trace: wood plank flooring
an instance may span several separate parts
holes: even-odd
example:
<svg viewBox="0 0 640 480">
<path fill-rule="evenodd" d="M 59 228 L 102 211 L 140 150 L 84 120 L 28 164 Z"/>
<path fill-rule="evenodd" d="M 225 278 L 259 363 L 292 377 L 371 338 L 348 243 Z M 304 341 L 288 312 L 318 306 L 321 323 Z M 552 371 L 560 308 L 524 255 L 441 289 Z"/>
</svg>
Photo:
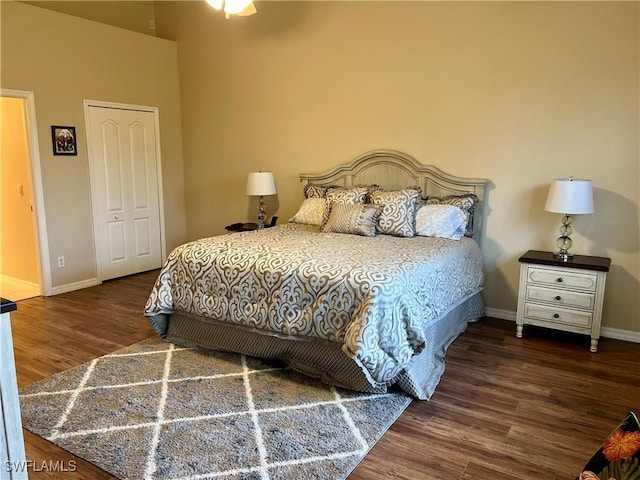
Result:
<svg viewBox="0 0 640 480">
<path fill-rule="evenodd" d="M 414 401 L 348 478 L 352 480 L 393 479 L 456 480 L 574 479 L 585 462 L 630 410 L 640 412 L 640 345 L 604 338 L 600 341 L 598 354 L 590 354 L 588 337 L 528 327 L 523 339 L 515 339 L 515 326 L 512 322 L 487 318 L 473 324 L 449 347 L 444 375 L 431 401 Z M 154 331 L 141 313 L 158 271 L 153 271 L 107 282 L 101 285 L 53 297 L 39 297 L 18 302 L 18 311 L 11 313 L 18 379 L 21 387 L 154 335 Z M 40 466 L 44 462 L 76 462 L 77 472 L 30 471 L 30 479 L 99 480 L 114 479 L 109 474 L 25 430 L 27 459 Z"/>
</svg>

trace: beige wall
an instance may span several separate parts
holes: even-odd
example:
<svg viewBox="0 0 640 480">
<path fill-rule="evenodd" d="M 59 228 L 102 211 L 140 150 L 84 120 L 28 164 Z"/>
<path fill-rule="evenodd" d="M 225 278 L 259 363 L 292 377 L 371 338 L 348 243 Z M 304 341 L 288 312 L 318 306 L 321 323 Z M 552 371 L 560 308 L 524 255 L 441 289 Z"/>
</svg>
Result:
<svg viewBox="0 0 640 480">
<path fill-rule="evenodd" d="M 543 211 L 548 185 L 553 178 L 570 175 L 594 180 L 596 213 L 575 218 L 574 253 L 609 256 L 613 262 L 605 297 L 603 324 L 607 328 L 640 332 L 639 179 L 639 3 L 629 2 L 258 2 L 258 15 L 228 20 L 202 2 L 156 2 L 157 35 L 177 40 L 183 117 L 188 238 L 224 233 L 223 225 L 253 218 L 253 208 L 244 192 L 247 171 L 273 169 L 278 186 L 278 216 L 287 220 L 303 199 L 297 173 L 322 171 L 374 148 L 398 149 L 455 175 L 491 178 L 483 248 L 486 267 L 486 299 L 488 306 L 504 313 L 515 312 L 518 282 L 518 257 L 528 249 L 554 250 L 561 216 Z"/>
<path fill-rule="evenodd" d="M 39 285 L 39 277 L 33 215 L 31 208 L 32 193 L 29 160 L 27 149 L 23 99 L 1 97 L 0 102 L 0 182 L 0 274 Z"/>
<path fill-rule="evenodd" d="M 64 1 L 47 0 L 43 1 L 22 1 L 24 3 L 84 18 L 150 35 L 155 35 L 155 31 L 150 22 L 155 22 L 155 2 L 147 0 L 138 1 L 130 0 L 125 1 L 119 0 L 110 0 L 102 1 L 98 0 L 82 1 Z"/>
<path fill-rule="evenodd" d="M 83 103 L 85 99 L 158 107 L 159 111 L 166 234 L 166 246 L 171 249 L 185 240 L 184 192 L 177 50 L 174 42 L 19 3 L 1 2 L 1 87 L 34 92 L 52 282 L 53 288 L 96 279 L 96 266 L 92 223 L 91 200 Z M 77 128 L 78 156 L 52 156 L 50 125 L 71 125 Z M 56 262 L 57 256 L 65 256 L 66 267 L 58 268 Z"/>
</svg>

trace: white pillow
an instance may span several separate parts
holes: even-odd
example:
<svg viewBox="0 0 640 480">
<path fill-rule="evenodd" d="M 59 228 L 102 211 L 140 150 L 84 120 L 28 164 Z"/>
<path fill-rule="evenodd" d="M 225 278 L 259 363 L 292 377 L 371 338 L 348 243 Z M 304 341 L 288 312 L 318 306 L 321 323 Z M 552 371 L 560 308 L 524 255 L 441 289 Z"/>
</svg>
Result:
<svg viewBox="0 0 640 480">
<path fill-rule="evenodd" d="M 327 201 L 325 198 L 311 197 L 313 198 L 306 198 L 298 211 L 289 221 L 295 223 L 299 223 L 320 226 L 322 225 L 326 207 Z"/>
<path fill-rule="evenodd" d="M 416 213 L 416 235 L 421 236 L 428 236 L 460 240 L 464 235 L 467 222 L 467 215 L 459 208 L 453 205 L 437 204 L 435 205 L 424 205 L 419 207 Z"/>
</svg>

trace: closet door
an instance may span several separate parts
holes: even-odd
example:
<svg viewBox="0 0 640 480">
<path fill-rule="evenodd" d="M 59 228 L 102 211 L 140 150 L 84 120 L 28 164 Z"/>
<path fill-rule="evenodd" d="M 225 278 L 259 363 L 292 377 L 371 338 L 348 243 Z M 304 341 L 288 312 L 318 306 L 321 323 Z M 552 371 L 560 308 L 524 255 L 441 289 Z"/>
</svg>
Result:
<svg viewBox="0 0 640 480">
<path fill-rule="evenodd" d="M 101 281 L 161 267 L 161 247 L 158 157 L 156 150 L 156 124 L 154 112 L 90 106 L 88 112 L 89 143 L 94 206 L 93 206 L 97 254 Z"/>
</svg>

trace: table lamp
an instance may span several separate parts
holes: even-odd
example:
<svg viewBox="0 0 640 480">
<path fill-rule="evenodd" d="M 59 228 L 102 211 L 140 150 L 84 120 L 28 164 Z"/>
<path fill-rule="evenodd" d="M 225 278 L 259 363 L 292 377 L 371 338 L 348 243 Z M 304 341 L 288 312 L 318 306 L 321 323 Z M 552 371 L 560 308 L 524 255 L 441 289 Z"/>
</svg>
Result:
<svg viewBox="0 0 640 480">
<path fill-rule="evenodd" d="M 559 230 L 561 235 L 557 240 L 558 251 L 554 253 L 555 257 L 562 261 L 567 261 L 574 256 L 567 251 L 573 245 L 570 236 L 573 230 L 571 225 L 572 221 L 571 215 L 580 214 L 588 214 L 593 213 L 594 209 L 593 201 L 592 184 L 590 180 L 575 179 L 572 177 L 568 178 L 555 179 L 551 184 L 544 209 L 550 212 L 565 214 L 562 218 L 562 225 Z"/>
<path fill-rule="evenodd" d="M 250 196 L 258 196 L 259 198 L 257 221 L 257 228 L 259 229 L 264 228 L 265 210 L 265 206 L 263 200 L 263 196 L 269 195 L 273 195 L 277 193 L 274 178 L 272 172 L 252 172 L 248 174 L 246 194 Z"/>
</svg>

